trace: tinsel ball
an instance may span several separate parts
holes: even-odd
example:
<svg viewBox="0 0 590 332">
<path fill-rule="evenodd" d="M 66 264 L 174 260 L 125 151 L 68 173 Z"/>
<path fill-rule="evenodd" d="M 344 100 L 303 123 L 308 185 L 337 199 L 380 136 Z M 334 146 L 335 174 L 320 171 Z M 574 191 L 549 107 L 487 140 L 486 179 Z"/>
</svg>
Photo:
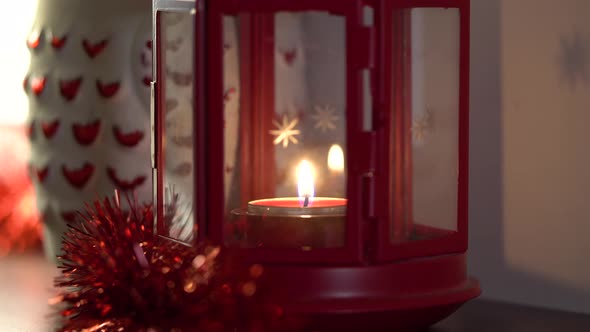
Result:
<svg viewBox="0 0 590 332">
<path fill-rule="evenodd" d="M 154 219 L 151 205 L 140 205 L 128 198 L 129 209 L 122 209 L 119 194 L 111 198 L 89 204 L 76 223 L 70 225 L 63 242 L 63 255 L 58 257 L 62 274 L 56 277 L 55 285 L 63 291 L 51 302 L 62 307 L 61 313 L 66 319 L 63 331 L 263 331 L 265 323 L 273 320 L 272 314 L 277 312 L 260 297 L 258 280 L 263 273 L 262 265 L 247 266 L 224 252 L 217 246 L 209 244 L 187 245 L 157 236 L 153 231 Z"/>
</svg>

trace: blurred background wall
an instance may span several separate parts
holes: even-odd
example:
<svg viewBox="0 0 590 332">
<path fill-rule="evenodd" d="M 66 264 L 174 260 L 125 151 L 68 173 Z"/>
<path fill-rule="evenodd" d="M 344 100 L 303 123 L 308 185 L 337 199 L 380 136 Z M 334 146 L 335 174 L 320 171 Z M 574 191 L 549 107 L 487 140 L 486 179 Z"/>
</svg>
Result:
<svg viewBox="0 0 590 332">
<path fill-rule="evenodd" d="M 23 81 L 29 65 L 29 52 L 25 43 L 33 22 L 38 0 L 19 0 L 11 3 L 4 11 L 3 19 L 0 22 L 0 30 L 2 33 L 2 38 L 0 42 L 0 72 L 3 76 L 0 80 L 0 97 L 2 101 L 0 113 L 0 124 L 22 124 L 25 122 L 28 110 L 27 96 L 23 91 L 22 84 L 19 83 Z"/>
<path fill-rule="evenodd" d="M 472 0 L 471 36 L 471 101 L 470 246 L 469 261 L 471 273 L 481 279 L 485 297 L 560 309 L 590 313 L 590 173 L 590 130 L 590 22 L 587 18 L 590 11 L 590 2 L 583 0 Z"/>
</svg>

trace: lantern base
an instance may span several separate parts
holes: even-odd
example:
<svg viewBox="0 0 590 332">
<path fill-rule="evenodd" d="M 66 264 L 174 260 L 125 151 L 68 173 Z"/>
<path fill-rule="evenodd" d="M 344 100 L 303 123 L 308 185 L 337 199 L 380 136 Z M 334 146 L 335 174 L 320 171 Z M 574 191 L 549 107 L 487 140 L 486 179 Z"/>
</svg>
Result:
<svg viewBox="0 0 590 332">
<path fill-rule="evenodd" d="M 415 259 L 383 265 L 367 266 L 331 267 L 290 266 L 286 267 L 270 266 L 265 269 L 266 282 L 272 289 L 272 299 L 283 306 L 285 313 L 297 317 L 305 317 L 305 326 L 315 331 L 412 331 L 426 328 L 447 317 L 467 301 L 478 296 L 481 292 L 478 281 L 466 275 L 465 254 L 453 254 L 443 256 Z"/>
</svg>

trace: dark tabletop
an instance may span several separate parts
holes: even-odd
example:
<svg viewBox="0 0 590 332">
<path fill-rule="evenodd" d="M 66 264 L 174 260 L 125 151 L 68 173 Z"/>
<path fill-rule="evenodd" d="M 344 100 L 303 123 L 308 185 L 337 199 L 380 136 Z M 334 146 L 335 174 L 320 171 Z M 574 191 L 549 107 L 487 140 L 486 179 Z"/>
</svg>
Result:
<svg viewBox="0 0 590 332">
<path fill-rule="evenodd" d="M 57 272 L 53 264 L 45 260 L 41 254 L 0 258 L 0 332 L 40 332 L 51 331 L 55 329 L 48 315 L 51 311 L 48 305 L 48 299 L 54 295 L 52 288 L 52 281 Z M 542 309 L 484 300 L 470 301 L 449 318 L 434 326 L 429 332 L 532 332 L 590 332 L 590 315 L 586 315 Z"/>
</svg>

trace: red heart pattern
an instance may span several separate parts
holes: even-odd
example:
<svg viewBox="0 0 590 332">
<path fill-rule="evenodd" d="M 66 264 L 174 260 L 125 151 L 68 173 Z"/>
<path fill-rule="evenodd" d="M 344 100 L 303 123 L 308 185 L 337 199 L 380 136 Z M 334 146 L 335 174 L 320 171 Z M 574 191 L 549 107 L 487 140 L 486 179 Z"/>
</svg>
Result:
<svg viewBox="0 0 590 332">
<path fill-rule="evenodd" d="M 172 171 L 173 174 L 180 177 L 185 177 L 190 175 L 192 171 L 192 163 L 188 162 L 183 162 L 176 166 Z"/>
<path fill-rule="evenodd" d="M 175 84 L 179 86 L 188 86 L 193 83 L 192 82 L 192 73 L 184 73 L 184 74 L 180 72 L 170 71 L 168 74 L 171 78 L 174 83 Z"/>
<path fill-rule="evenodd" d="M 36 96 L 40 96 L 44 90 L 46 85 L 47 79 L 46 77 L 33 77 L 31 80 L 31 88 L 33 92 Z"/>
<path fill-rule="evenodd" d="M 35 135 L 35 130 L 34 132 L 35 126 L 35 122 L 33 119 L 29 124 L 26 130 L 26 133 L 30 140 L 34 139 Z"/>
<path fill-rule="evenodd" d="M 111 181 L 121 190 L 125 191 L 129 190 L 133 190 L 137 187 L 141 185 L 145 182 L 146 178 L 145 176 L 139 176 L 131 180 L 120 179 L 117 174 L 114 168 L 110 167 L 107 167 L 107 174 Z"/>
<path fill-rule="evenodd" d="M 99 93 L 103 98 L 110 98 L 114 96 L 118 91 L 120 86 L 120 82 L 115 82 L 107 84 L 104 84 L 99 80 L 96 81 L 96 86 Z"/>
<path fill-rule="evenodd" d="M 297 51 L 294 47 L 293 49 L 287 50 L 282 52 L 285 62 L 290 66 L 292 66 L 296 58 L 297 54 Z"/>
<path fill-rule="evenodd" d="M 144 76 L 142 80 L 142 82 L 144 85 L 149 87 L 150 86 L 152 81 L 152 77 L 146 76 Z"/>
<path fill-rule="evenodd" d="M 174 40 L 171 40 L 166 43 L 166 49 L 171 51 L 173 52 L 177 52 L 180 48 L 181 45 L 183 41 L 183 38 L 181 37 L 178 38 Z"/>
<path fill-rule="evenodd" d="M 27 39 L 27 46 L 31 49 L 36 49 L 39 47 L 40 43 L 41 35 L 41 31 L 39 30 L 35 30 L 30 33 Z"/>
<path fill-rule="evenodd" d="M 235 93 L 236 91 L 236 90 L 233 86 L 226 91 L 225 90 L 223 98 L 224 100 L 224 104 L 230 101 L 231 97 L 231 95 Z"/>
<path fill-rule="evenodd" d="M 141 65 L 144 67 L 147 67 L 150 63 L 150 61 L 148 55 L 145 53 L 141 53 L 140 58 Z"/>
<path fill-rule="evenodd" d="M 78 189 L 82 189 L 86 184 L 89 180 L 93 174 L 95 169 L 94 165 L 87 162 L 79 169 L 67 169 L 66 165 L 62 165 L 62 174 L 70 184 L 74 187 Z"/>
<path fill-rule="evenodd" d="M 58 129 L 60 124 L 59 120 L 53 120 L 55 121 L 49 123 L 43 122 L 41 122 L 41 128 L 44 135 L 47 139 L 51 139 L 56 133 Z"/>
<path fill-rule="evenodd" d="M 106 40 L 102 40 L 96 43 L 92 43 L 86 39 L 84 39 L 82 43 L 85 51 L 88 56 L 92 59 L 99 55 L 107 46 L 108 45 L 108 41 Z"/>
<path fill-rule="evenodd" d="M 174 110 L 178 105 L 179 104 L 177 100 L 171 98 L 166 100 L 166 112 L 169 112 Z"/>
<path fill-rule="evenodd" d="M 67 36 L 65 34 L 62 38 L 56 37 L 58 36 L 53 36 L 51 40 L 51 44 L 54 49 L 58 50 L 62 49 L 65 44 L 67 40 Z"/>
<path fill-rule="evenodd" d="M 72 128 L 74 136 L 77 142 L 82 145 L 85 146 L 92 144 L 95 140 L 99 132 L 101 123 L 99 120 L 93 122 L 85 125 L 79 124 L 72 124 Z"/>
<path fill-rule="evenodd" d="M 60 80 L 59 84 L 60 90 L 60 92 L 63 98 L 67 101 L 71 101 L 75 98 L 78 93 L 80 86 L 82 82 L 82 78 L 78 76 L 78 78 L 71 80 Z"/>
<path fill-rule="evenodd" d="M 186 147 L 191 148 L 193 145 L 193 137 L 192 135 L 188 135 L 186 136 L 175 136 L 171 137 L 171 141 L 176 145 L 180 147 Z"/>
<path fill-rule="evenodd" d="M 142 140 L 144 136 L 143 132 L 139 131 L 135 131 L 127 133 L 123 133 L 123 132 L 118 126 L 114 126 L 113 129 L 113 133 L 118 143 L 124 146 L 128 147 L 132 147 L 136 145 Z"/>
<path fill-rule="evenodd" d="M 61 216 L 66 222 L 71 223 L 75 222 L 77 218 L 78 214 L 77 215 L 76 211 L 62 211 L 61 214 Z"/>
<path fill-rule="evenodd" d="M 40 75 L 33 73 L 27 73 L 22 82 L 23 89 L 27 94 L 31 93 L 37 97 L 54 93 L 53 84 L 47 92 L 48 83 L 56 82 L 60 96 L 67 102 L 76 100 L 82 91 L 82 83 L 95 80 L 97 93 L 103 98 L 112 98 L 119 93 L 121 86 L 121 81 L 106 82 L 96 78 L 82 76 L 55 78 L 48 75 Z M 72 166 L 65 163 L 54 168 L 60 167 L 64 181 L 76 189 L 81 190 L 87 185 L 97 171 L 96 166 L 88 160 L 81 166 Z M 43 33 L 44 29 L 36 29 L 29 34 L 26 43 L 32 51 L 46 46 L 58 51 L 63 50 L 66 44 L 74 42 L 69 34 L 58 35 L 51 33 Z M 89 123 L 71 123 L 71 127 L 74 139 L 80 146 L 88 146 L 95 143 L 100 133 L 102 124 L 100 120 L 95 120 Z M 61 123 L 59 118 L 44 120 L 36 119 L 30 121 L 25 132 L 33 142 L 38 125 L 45 139 L 53 139 L 61 128 Z M 140 130 L 131 130 L 122 126 L 114 125 L 112 129 L 115 140 L 122 146 L 129 147 L 135 147 L 146 137 L 145 133 Z M 106 174 L 115 186 L 122 190 L 132 190 L 145 183 L 147 177 L 143 175 L 128 179 L 119 177 L 115 168 L 106 166 Z M 110 41 L 106 39 L 95 41 L 84 38 L 81 42 L 83 50 L 90 59 L 94 59 L 104 52 L 109 46 Z M 54 170 L 52 165 L 47 164 L 40 166 L 29 165 L 29 174 L 40 183 L 45 183 Z M 190 85 L 192 81 L 192 74 L 174 73 L 173 78 L 178 85 Z M 145 43 L 145 63 L 151 68 L 151 61 L 152 41 L 148 39 Z M 76 218 L 77 213 L 73 210 L 59 212 L 64 221 L 73 222 Z M 148 74 L 141 78 L 143 85 L 149 86 L 153 78 Z M 193 168 L 187 168 L 184 164 L 182 172 L 190 173 Z M 69 126 L 69 123 L 63 125 Z"/>
<path fill-rule="evenodd" d="M 40 183 L 43 183 L 47 177 L 49 173 L 49 167 L 47 166 L 43 168 L 35 168 L 34 171 L 37 178 Z"/>
</svg>

